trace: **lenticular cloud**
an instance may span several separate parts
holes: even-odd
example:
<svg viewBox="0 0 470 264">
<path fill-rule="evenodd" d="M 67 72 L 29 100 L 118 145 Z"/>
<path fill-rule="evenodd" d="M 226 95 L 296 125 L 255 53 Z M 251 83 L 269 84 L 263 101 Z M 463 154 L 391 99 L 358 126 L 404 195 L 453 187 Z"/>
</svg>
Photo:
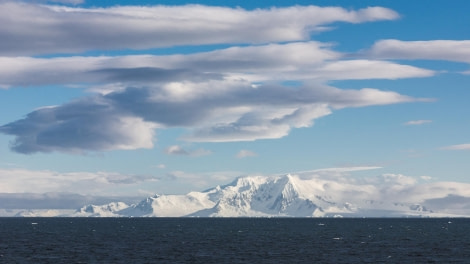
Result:
<svg viewBox="0 0 470 264">
<path fill-rule="evenodd" d="M 392 10 L 380 7 L 371 7 L 355 11 L 337 7 L 300 6 L 281 8 L 246 10 L 239 8 L 216 7 L 200 5 L 166 6 L 119 6 L 104 8 L 83 8 L 52 5 L 39 5 L 10 1 L 0 3 L 0 24 L 9 26 L 0 28 L 2 39 L 0 46 L 0 55 L 10 56 L 67 53 L 73 53 L 96 50 L 146 49 L 186 45 L 245 43 L 265 43 L 308 40 L 310 31 L 319 30 L 323 25 L 338 22 L 358 23 L 371 21 L 396 19 L 399 15 Z"/>
<path fill-rule="evenodd" d="M 339 109 L 422 101 L 399 93 L 371 88 L 355 89 L 340 89 L 324 84 L 332 80 L 367 79 L 392 79 L 433 76 L 435 71 L 385 61 L 365 59 L 346 59 L 344 54 L 333 50 L 334 45 L 310 40 L 310 33 L 334 22 L 358 23 L 399 18 L 393 10 L 377 7 L 354 10 L 332 7 L 300 6 L 254 10 L 196 5 L 172 6 L 120 6 L 105 8 L 83 8 L 52 5 L 39 5 L 6 1 L 0 4 L 0 23 L 9 26 L 1 29 L 0 58 L 0 87 L 7 88 L 58 85 L 66 87 L 78 87 L 88 91 L 90 95 L 52 107 L 45 107 L 32 111 L 22 119 L 0 126 L 0 133 L 14 136 L 11 146 L 12 150 L 21 153 L 52 152 L 81 153 L 91 151 L 124 150 L 153 147 L 156 129 L 183 128 L 187 132 L 180 138 L 187 141 L 210 142 L 247 141 L 285 137 L 292 129 L 312 126 L 316 119 L 327 116 Z M 142 50 L 181 45 L 234 44 L 240 45 L 226 48 L 188 54 L 92 56 L 80 56 L 85 51 Z M 202 150 L 188 155 L 203 155 L 208 154 Z M 25 56 L 48 54 L 45 58 Z"/>
<path fill-rule="evenodd" d="M 190 133 L 184 139 L 191 141 L 221 142 L 232 141 L 249 141 L 258 139 L 279 138 L 287 135 L 291 129 L 312 126 L 315 119 L 331 114 L 333 108 L 355 107 L 417 101 L 417 99 L 392 92 L 386 92 L 373 89 L 357 90 L 343 90 L 322 85 L 289 88 L 278 85 L 264 85 L 254 88 L 247 82 L 232 82 L 229 90 L 218 92 L 216 87 L 226 85 L 218 82 L 204 85 L 215 87 L 202 92 L 195 88 L 203 84 L 180 88 L 184 91 L 174 100 L 174 95 L 157 88 L 128 88 L 122 91 L 83 98 L 63 105 L 39 109 L 28 114 L 25 118 L 0 127 L 0 132 L 16 136 L 12 144 L 12 150 L 23 153 L 59 151 L 64 152 L 99 151 L 103 150 L 149 148 L 153 146 L 154 130 L 159 128 L 186 127 Z"/>
</svg>

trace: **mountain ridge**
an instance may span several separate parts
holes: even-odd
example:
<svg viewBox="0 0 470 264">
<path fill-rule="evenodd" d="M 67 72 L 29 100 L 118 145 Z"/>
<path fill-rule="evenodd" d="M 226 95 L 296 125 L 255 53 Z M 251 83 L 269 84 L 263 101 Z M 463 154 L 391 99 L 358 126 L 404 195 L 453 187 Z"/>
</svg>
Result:
<svg viewBox="0 0 470 264">
<path fill-rule="evenodd" d="M 193 192 L 183 195 L 156 195 L 149 197 L 134 205 L 130 205 L 122 210 L 113 210 L 118 207 L 111 206 L 99 207 L 103 212 L 94 211 L 91 215 L 87 215 L 86 210 L 80 209 L 77 214 L 85 216 L 105 216 L 109 215 L 131 217 L 344 217 L 354 217 L 371 216 L 375 217 L 390 216 L 430 216 L 434 213 L 421 204 L 396 202 L 392 203 L 365 199 L 345 200 L 339 198 L 345 193 L 360 193 L 359 197 L 367 197 L 370 191 L 367 185 L 360 190 L 356 190 L 346 183 L 340 184 L 331 180 L 315 177 L 308 179 L 303 179 L 295 175 L 287 174 L 278 176 L 251 176 L 239 177 L 229 184 L 212 188 L 202 192 Z"/>
<path fill-rule="evenodd" d="M 170 194 L 156 194 L 133 204 L 118 201 L 100 205 L 89 204 L 74 210 L 4 210 L 3 215 L 14 216 L 59 216 L 82 217 L 470 217 L 470 184 L 458 184 L 451 182 L 417 184 L 413 178 L 400 175 L 387 174 L 373 178 L 339 177 L 314 172 L 265 176 L 240 176 L 228 184 L 214 187 L 201 192 L 195 191 L 180 195 Z"/>
</svg>

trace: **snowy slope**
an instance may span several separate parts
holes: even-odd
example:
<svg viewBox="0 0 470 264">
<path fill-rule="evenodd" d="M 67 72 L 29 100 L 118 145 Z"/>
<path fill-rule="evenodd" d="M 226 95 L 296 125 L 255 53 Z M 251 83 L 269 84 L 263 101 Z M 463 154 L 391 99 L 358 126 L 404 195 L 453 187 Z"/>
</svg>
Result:
<svg viewBox="0 0 470 264">
<path fill-rule="evenodd" d="M 399 191 L 396 185 L 391 184 L 385 189 L 373 184 L 365 183 L 361 184 L 313 176 L 309 177 L 288 174 L 280 176 L 259 176 L 241 177 L 226 186 L 218 186 L 204 192 L 192 192 L 185 195 L 154 195 L 132 206 L 111 204 L 102 206 L 88 206 L 80 209 L 76 216 L 82 215 L 97 216 L 153 217 L 180 217 L 184 216 L 199 217 L 362 217 L 441 216 L 450 214 L 441 214 L 428 209 L 417 201 L 402 202 L 403 198 L 393 202 L 383 195 L 391 192 L 390 188 Z"/>
<path fill-rule="evenodd" d="M 470 216 L 470 184 L 440 183 L 418 184 L 408 176 L 387 174 L 373 179 L 323 176 L 315 173 L 301 173 L 297 175 L 249 176 L 238 178 L 228 185 L 220 186 L 201 192 L 193 192 L 183 195 L 156 195 L 147 198 L 138 203 L 130 205 L 122 202 L 118 202 L 102 205 L 87 205 L 72 213 L 68 213 L 67 216 L 116 217 L 395 217 L 414 216 L 425 217 Z M 16 216 L 64 216 L 63 212 L 28 210 L 17 212 Z"/>
<path fill-rule="evenodd" d="M 214 202 L 209 199 L 210 193 L 192 192 L 185 195 L 157 195 L 148 198 L 135 205 L 119 212 L 121 214 L 127 216 L 142 216 L 165 217 L 175 217 L 186 216 L 194 212 L 214 206 Z"/>
<path fill-rule="evenodd" d="M 91 216 L 98 217 L 117 217 L 121 215 L 117 212 L 119 212 L 129 207 L 130 206 L 125 203 L 121 202 L 115 202 L 100 206 L 94 205 L 87 205 L 81 208 L 74 213 L 74 216 L 81 217 L 79 216 L 87 217 Z"/>
</svg>

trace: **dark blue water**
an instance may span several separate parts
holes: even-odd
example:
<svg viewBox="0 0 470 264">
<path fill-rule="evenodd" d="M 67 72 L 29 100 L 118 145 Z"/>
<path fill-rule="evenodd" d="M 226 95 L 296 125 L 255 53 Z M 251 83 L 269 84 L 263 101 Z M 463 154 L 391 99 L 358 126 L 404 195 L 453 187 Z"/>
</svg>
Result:
<svg viewBox="0 0 470 264">
<path fill-rule="evenodd" d="M 0 263 L 470 263 L 470 219 L 297 219 L 285 218 L 279 219 L 223 218 L 23 218 L 0 218 Z"/>
</svg>

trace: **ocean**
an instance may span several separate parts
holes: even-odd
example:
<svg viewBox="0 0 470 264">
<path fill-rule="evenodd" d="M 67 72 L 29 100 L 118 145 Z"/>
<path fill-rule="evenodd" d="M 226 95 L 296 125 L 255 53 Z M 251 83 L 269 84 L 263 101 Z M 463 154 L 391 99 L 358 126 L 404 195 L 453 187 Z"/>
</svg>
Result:
<svg viewBox="0 0 470 264">
<path fill-rule="evenodd" d="M 470 263 L 470 219 L 366 218 L 337 219 L 325 218 L 0 218 L 0 263 Z"/>
</svg>

